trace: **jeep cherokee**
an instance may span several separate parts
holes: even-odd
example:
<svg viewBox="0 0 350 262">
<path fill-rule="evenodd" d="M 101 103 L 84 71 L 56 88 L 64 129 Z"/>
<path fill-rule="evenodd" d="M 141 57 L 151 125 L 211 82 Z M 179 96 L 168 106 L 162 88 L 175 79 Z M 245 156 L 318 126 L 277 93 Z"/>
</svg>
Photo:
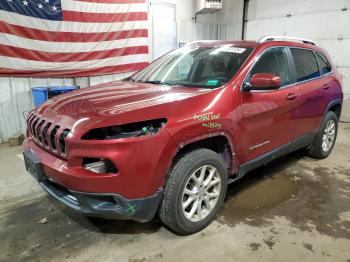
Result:
<svg viewBox="0 0 350 262">
<path fill-rule="evenodd" d="M 235 182 L 251 170 L 298 149 L 305 148 L 308 155 L 320 159 L 327 157 L 334 147 L 343 98 L 340 75 L 326 52 L 312 41 L 306 39 L 268 36 L 256 41 L 205 41 L 192 43 L 166 54 L 129 78 L 79 90 L 52 98 L 31 112 L 27 118 L 27 132 L 24 147 L 25 164 L 28 171 L 50 195 L 71 208 L 86 215 L 117 219 L 130 219 L 142 222 L 149 221 L 157 214 L 168 228 L 182 235 L 194 233 L 206 227 L 213 219 L 223 204 L 228 183 Z"/>
</svg>

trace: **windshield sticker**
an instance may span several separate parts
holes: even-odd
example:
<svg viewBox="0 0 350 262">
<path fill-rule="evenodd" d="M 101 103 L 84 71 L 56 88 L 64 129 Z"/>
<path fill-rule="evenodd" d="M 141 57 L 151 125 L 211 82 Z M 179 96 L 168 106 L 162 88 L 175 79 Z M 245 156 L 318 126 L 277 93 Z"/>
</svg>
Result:
<svg viewBox="0 0 350 262">
<path fill-rule="evenodd" d="M 210 112 L 210 113 L 198 115 L 194 115 L 193 118 L 196 121 L 202 122 L 202 126 L 205 127 L 213 129 L 220 129 L 222 125 L 218 121 L 220 118 L 220 113 L 216 114 L 215 114 L 212 112 Z"/>
<path fill-rule="evenodd" d="M 194 58 L 191 56 L 184 56 L 179 62 L 176 67 L 177 75 L 177 79 L 179 80 L 183 80 L 188 79 L 190 72 L 192 66 L 194 61 L 193 62 Z"/>
<path fill-rule="evenodd" d="M 207 83 L 208 86 L 217 86 L 219 82 L 219 80 L 208 80 Z"/>
<path fill-rule="evenodd" d="M 226 48 L 223 50 L 224 52 L 237 53 L 241 54 L 247 49 L 243 48 L 233 47 L 228 47 L 230 48 Z"/>
</svg>

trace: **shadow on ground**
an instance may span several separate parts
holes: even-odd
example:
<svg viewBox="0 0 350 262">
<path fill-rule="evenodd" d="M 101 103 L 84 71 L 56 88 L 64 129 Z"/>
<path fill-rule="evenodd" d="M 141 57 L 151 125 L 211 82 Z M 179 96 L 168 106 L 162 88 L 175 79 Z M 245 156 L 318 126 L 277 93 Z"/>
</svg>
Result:
<svg viewBox="0 0 350 262">
<path fill-rule="evenodd" d="M 51 256 L 66 254 L 67 258 L 76 252 L 95 244 L 104 239 L 108 239 L 110 235 L 116 240 L 118 239 L 121 245 L 129 243 L 137 239 L 135 236 L 142 234 L 151 234 L 159 230 L 161 226 L 160 222 L 156 219 L 148 223 L 139 223 L 131 221 L 120 221 L 86 217 L 76 213 L 58 203 L 50 197 L 46 196 L 29 203 L 13 207 L 0 215 L 0 222 L 1 228 L 0 235 L 0 239 L 6 239 L 6 242 L 0 245 L 0 257 L 5 256 L 7 261 L 30 260 L 38 260 L 43 256 L 47 258 Z M 47 223 L 40 223 L 43 219 Z"/>
</svg>

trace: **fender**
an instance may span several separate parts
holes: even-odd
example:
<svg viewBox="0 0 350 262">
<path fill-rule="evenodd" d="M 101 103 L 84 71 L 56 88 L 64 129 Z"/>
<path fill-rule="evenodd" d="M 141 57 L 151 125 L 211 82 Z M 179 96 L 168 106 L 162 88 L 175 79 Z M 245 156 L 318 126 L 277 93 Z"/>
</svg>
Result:
<svg viewBox="0 0 350 262">
<path fill-rule="evenodd" d="M 171 157 L 166 169 L 166 175 L 173 164 L 173 160 L 180 150 L 186 146 L 196 142 L 210 138 L 216 137 L 223 136 L 227 139 L 231 152 L 231 160 L 232 160 L 230 172 L 229 176 L 233 174 L 237 171 L 238 167 L 235 166 L 236 161 L 235 156 L 236 156 L 234 147 L 233 142 L 228 132 L 226 131 L 216 131 L 218 132 L 213 132 L 197 136 L 194 137 L 188 140 L 183 141 L 175 147 L 173 151 L 172 152 Z"/>
</svg>

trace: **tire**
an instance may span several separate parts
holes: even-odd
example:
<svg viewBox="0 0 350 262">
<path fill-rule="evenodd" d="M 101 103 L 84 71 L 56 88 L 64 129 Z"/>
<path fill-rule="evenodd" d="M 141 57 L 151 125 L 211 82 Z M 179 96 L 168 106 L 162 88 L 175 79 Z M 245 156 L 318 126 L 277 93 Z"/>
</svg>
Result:
<svg viewBox="0 0 350 262">
<path fill-rule="evenodd" d="M 328 112 L 327 112 L 323 120 L 319 130 L 316 138 L 312 145 L 307 154 L 312 157 L 319 159 L 323 159 L 329 156 L 329 155 L 332 151 L 335 144 L 336 139 L 338 130 L 338 118 L 337 116 L 334 112 L 330 111 Z M 333 134 L 332 136 L 330 132 L 326 131 L 328 130 L 332 130 Z M 332 122 L 335 126 L 331 129 Z M 328 143 L 326 142 L 324 141 L 328 141 Z"/>
<path fill-rule="evenodd" d="M 159 216 L 163 223 L 172 231 L 180 235 L 188 235 L 199 231 L 208 226 L 222 206 L 226 194 L 227 186 L 227 171 L 225 162 L 218 154 L 211 150 L 201 148 L 189 152 L 181 157 L 173 166 L 169 174 L 159 212 Z M 194 215 L 190 219 L 191 213 L 195 209 Z M 198 212 L 198 206 L 200 206 L 201 212 Z M 188 204 L 187 208 L 184 207 Z"/>
</svg>

